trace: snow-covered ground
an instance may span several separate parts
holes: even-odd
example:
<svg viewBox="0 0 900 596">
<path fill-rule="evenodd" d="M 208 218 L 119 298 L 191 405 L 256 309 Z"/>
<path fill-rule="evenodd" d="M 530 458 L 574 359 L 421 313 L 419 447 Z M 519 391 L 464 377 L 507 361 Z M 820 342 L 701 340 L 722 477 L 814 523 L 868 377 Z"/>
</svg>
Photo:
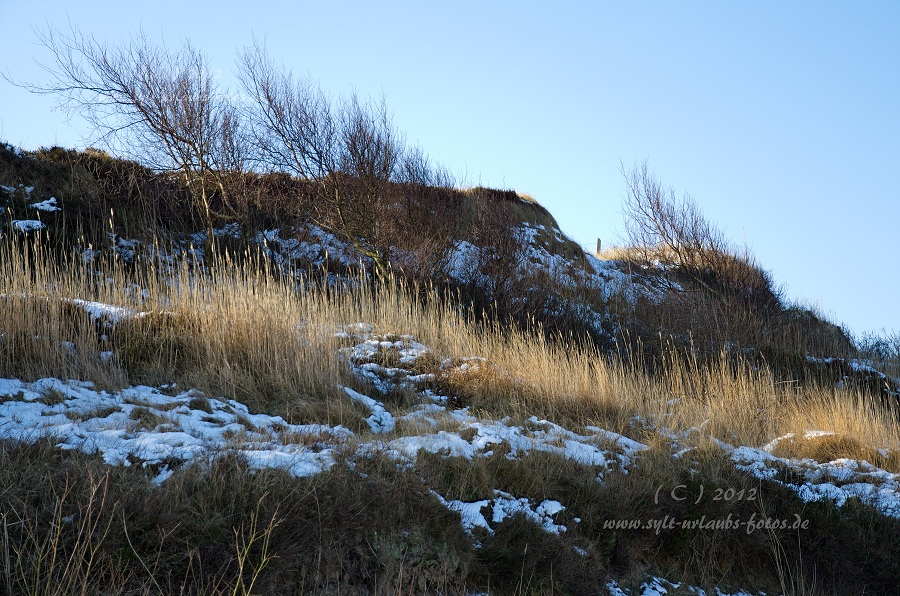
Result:
<svg viewBox="0 0 900 596">
<path fill-rule="evenodd" d="M 335 450 L 352 432 L 339 426 L 287 424 L 281 417 L 250 413 L 246 406 L 235 401 L 208 398 L 192 390 L 169 395 L 169 388 L 133 387 L 114 392 L 98 391 L 90 383 L 48 378 L 29 383 L 13 379 L 0 379 L 0 438 L 28 442 L 51 438 L 61 449 L 76 449 L 89 454 L 97 453 L 110 465 L 140 465 L 159 472 L 154 481 L 161 482 L 171 475 L 173 467 L 203 460 L 216 453 L 227 452 L 243 456 L 254 470 L 273 466 L 298 476 L 306 476 L 326 470 L 333 464 Z"/>
<path fill-rule="evenodd" d="M 615 433 L 592 427 L 587 435 L 575 433 L 552 423 L 532 418 L 519 427 L 503 421 L 478 420 L 465 410 L 449 411 L 428 396 L 401 419 L 435 422 L 442 416 L 459 423 L 457 429 L 419 435 L 399 436 L 386 441 L 376 437 L 394 430 L 394 418 L 379 401 L 346 388 L 349 398 L 362 402 L 373 411 L 372 436 L 358 436 L 344 427 L 316 424 L 294 425 L 277 416 L 250 412 L 246 406 L 233 400 L 210 398 L 197 391 L 138 386 L 112 392 L 96 390 L 91 383 L 50 378 L 29 383 L 14 379 L 0 379 L 0 439 L 28 442 L 52 439 L 59 448 L 100 455 L 108 465 L 141 466 L 151 471 L 154 483 L 163 483 L 181 466 L 206 463 L 212 455 L 227 453 L 244 457 L 251 469 L 277 468 L 296 476 L 310 476 L 327 470 L 341 457 L 370 454 L 376 450 L 394 457 L 402 465 L 415 460 L 420 450 L 451 456 L 476 457 L 492 455 L 491 448 L 505 447 L 511 459 L 536 451 L 550 451 L 597 468 L 599 481 L 610 467 L 625 468 L 646 446 Z M 496 526 L 512 515 L 522 514 L 550 533 L 561 534 L 568 528 L 553 518 L 567 508 L 559 501 L 549 499 L 538 502 L 497 490 L 492 498 L 466 502 L 433 493 L 440 502 L 460 515 L 460 523 L 471 535 L 477 528 L 492 535 Z M 637 592 L 627 591 L 612 580 L 606 587 L 612 596 L 658 596 L 678 587 L 698 596 L 706 596 L 704 590 L 651 577 Z M 477 431 L 471 439 L 462 438 L 468 428 Z M 733 596 L 751 596 L 746 592 L 736 592 Z M 717 590 L 715 595 L 731 594 Z"/>
<path fill-rule="evenodd" d="M 856 498 L 887 516 L 900 518 L 900 475 L 878 468 L 867 461 L 842 458 L 823 463 L 810 459 L 798 459 L 777 457 L 772 454 L 780 442 L 793 438 L 793 433 L 778 438 L 761 448 L 743 446 L 737 447 L 722 443 L 722 448 L 731 453 L 731 458 L 738 469 L 761 479 L 779 483 L 793 490 L 802 499 L 809 502 L 830 501 L 840 508 L 851 498 Z M 808 431 L 804 438 L 808 439 L 823 435 L 822 431 Z"/>
<path fill-rule="evenodd" d="M 12 220 L 10 226 L 16 231 L 22 233 L 26 233 L 45 229 L 47 225 L 37 220 Z"/>
<path fill-rule="evenodd" d="M 298 230 L 294 230 L 290 236 L 282 237 L 283 231 L 279 229 L 265 230 L 256 234 L 254 242 L 264 247 L 269 257 L 280 265 L 290 265 L 300 261 L 304 262 L 314 267 L 321 267 L 329 261 L 338 262 L 345 266 L 358 265 L 369 260 L 333 235 L 313 224 L 309 224 Z"/>
<path fill-rule="evenodd" d="M 556 500 L 544 500 L 534 509 L 528 499 L 524 498 L 517 499 L 508 493 L 495 489 L 495 498 L 469 502 L 465 502 L 458 500 L 447 500 L 437 493 L 433 493 L 441 503 L 451 510 L 460 514 L 462 524 L 466 531 L 470 533 L 476 528 L 482 528 L 492 535 L 494 531 L 482 512 L 487 507 L 490 512 L 491 523 L 498 524 L 515 514 L 522 514 L 542 527 L 545 531 L 556 534 L 567 531 L 565 526 L 554 523 L 552 517 L 566 508 Z"/>
<path fill-rule="evenodd" d="M 421 401 L 404 413 L 392 414 L 383 403 L 348 387 L 342 388 L 348 398 L 365 406 L 372 413 L 366 420 L 372 433 L 358 436 L 343 426 L 293 425 L 278 416 L 250 412 L 245 405 L 232 400 L 206 396 L 192 389 L 138 386 L 115 391 L 101 391 L 88 382 L 47 378 L 32 382 L 0 378 L 0 438 L 29 442 L 50 438 L 61 448 L 100 454 L 109 465 L 139 465 L 160 471 L 156 481 L 164 481 L 174 468 L 207 459 L 210 455 L 224 451 L 244 456 L 252 468 L 276 467 L 302 477 L 329 469 L 341 450 L 363 455 L 378 450 L 401 462 L 413 462 L 421 451 L 465 458 L 490 457 L 501 446 L 511 460 L 535 452 L 550 452 L 596 468 L 599 479 L 611 469 L 624 470 L 645 446 L 618 434 L 593 427 L 580 434 L 534 416 L 521 426 L 505 420 L 480 420 L 465 409 L 450 409 L 445 398 L 423 388 L 418 394 Z M 402 384 L 411 387 L 424 383 L 429 375 L 415 375 L 409 369 L 430 350 L 409 336 L 392 339 L 372 333 L 370 325 L 348 325 L 336 334 L 357 343 L 341 352 L 361 379 L 387 392 Z M 565 508 L 544 502 L 532 508 L 525 501 L 498 491 L 493 503 L 495 524 L 515 509 L 541 515 L 543 527 L 551 528 L 549 517 Z M 143 314 L 93 302 L 77 301 L 79 306 L 112 324 L 123 317 Z M 398 367 L 389 368 L 374 363 L 393 349 L 398 355 Z M 406 428 L 425 431 L 414 434 L 396 433 L 397 422 L 407 422 Z M 452 510 L 466 509 L 462 503 L 446 501 Z M 468 367 L 479 358 L 453 366 Z"/>
<path fill-rule="evenodd" d="M 28 205 L 32 208 L 43 211 L 48 212 L 54 212 L 63 210 L 57 205 L 57 199 L 54 197 L 50 197 L 49 199 Z"/>
<path fill-rule="evenodd" d="M 735 592 L 724 592 L 717 588 L 714 593 L 707 592 L 700 588 L 671 582 L 659 577 L 653 577 L 642 583 L 638 592 L 628 591 L 620 587 L 618 583 L 614 581 L 609 582 L 606 587 L 609 591 L 610 596 L 663 596 L 672 593 L 670 590 L 679 590 L 679 593 L 686 594 L 693 596 L 757 596 L 742 590 Z M 764 592 L 758 596 L 766 596 Z"/>
<path fill-rule="evenodd" d="M 605 301 L 615 296 L 622 296 L 632 303 L 642 296 L 658 301 L 668 290 L 681 290 L 680 286 L 662 277 L 648 274 L 636 276 L 621 270 L 615 261 L 602 260 L 588 253 L 583 253 L 585 263 L 571 260 L 558 253 L 551 252 L 541 239 L 548 238 L 558 245 L 572 243 L 559 229 L 526 223 L 515 229 L 514 234 L 521 250 L 517 263 L 519 274 L 523 276 L 539 272 L 548 274 L 554 281 L 568 288 L 581 287 L 597 290 Z M 446 273 L 452 278 L 460 282 L 489 286 L 489 281 L 478 269 L 478 262 L 484 258 L 484 251 L 491 252 L 491 247 L 479 247 L 467 241 L 457 241 L 449 258 Z"/>
</svg>

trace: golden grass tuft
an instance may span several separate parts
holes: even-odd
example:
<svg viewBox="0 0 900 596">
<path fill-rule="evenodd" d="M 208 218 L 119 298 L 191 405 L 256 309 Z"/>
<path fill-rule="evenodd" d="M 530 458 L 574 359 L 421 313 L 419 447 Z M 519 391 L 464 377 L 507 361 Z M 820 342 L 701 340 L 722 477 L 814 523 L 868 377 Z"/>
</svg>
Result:
<svg viewBox="0 0 900 596">
<path fill-rule="evenodd" d="M 654 261 L 658 261 L 662 263 L 671 264 L 677 262 L 675 254 L 661 247 L 657 248 L 652 248 L 629 246 L 610 246 L 595 254 L 600 260 L 612 260 L 621 261 L 637 265 L 646 265 Z"/>
<path fill-rule="evenodd" d="M 604 248 L 599 252 L 594 253 L 596 257 L 602 260 L 606 260 L 629 261 L 633 262 L 638 260 L 639 250 L 631 247 L 615 246 L 611 246 Z"/>
</svg>

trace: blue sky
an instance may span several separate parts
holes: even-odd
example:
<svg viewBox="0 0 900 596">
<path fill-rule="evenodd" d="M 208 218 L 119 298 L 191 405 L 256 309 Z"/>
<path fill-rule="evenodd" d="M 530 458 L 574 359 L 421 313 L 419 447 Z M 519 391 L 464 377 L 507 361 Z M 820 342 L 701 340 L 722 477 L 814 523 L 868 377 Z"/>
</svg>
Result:
<svg viewBox="0 0 900 596">
<path fill-rule="evenodd" d="M 190 38 L 229 82 L 237 50 L 263 36 L 272 54 L 295 72 L 308 74 L 333 93 L 384 94 L 399 129 L 468 183 L 515 189 L 531 194 L 554 214 L 565 233 L 590 246 L 600 237 L 606 245 L 621 239 L 624 183 L 619 169 L 646 159 L 663 183 L 691 194 L 706 215 L 739 245 L 746 244 L 793 299 L 815 307 L 854 332 L 900 328 L 900 53 L 900 2 L 450 2 L 170 2 L 137 3 L 83 0 L 77 3 L 39 0 L 32 2 L 0 2 L 4 39 L 0 67 L 14 78 L 40 82 L 44 76 L 34 61 L 49 61 L 32 28 L 72 24 L 113 44 L 140 30 L 173 46 Z M 35 97 L 0 80 L 0 139 L 31 149 L 52 144 L 82 148 L 91 133 L 82 122 L 53 111 L 51 98 Z"/>
</svg>

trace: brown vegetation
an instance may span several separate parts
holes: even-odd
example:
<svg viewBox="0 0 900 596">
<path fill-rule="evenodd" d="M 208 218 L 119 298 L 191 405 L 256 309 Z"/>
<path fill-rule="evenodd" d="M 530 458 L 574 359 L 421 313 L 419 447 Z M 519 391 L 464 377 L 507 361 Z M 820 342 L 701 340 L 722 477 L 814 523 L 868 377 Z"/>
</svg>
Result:
<svg viewBox="0 0 900 596">
<path fill-rule="evenodd" d="M 648 297 L 639 299 L 633 312 L 622 317 L 629 340 L 640 340 L 639 349 L 649 349 L 659 355 L 667 349 L 666 344 L 697 352 L 704 357 L 713 356 L 723 349 L 756 354 L 776 370 L 790 376 L 803 375 L 806 355 L 850 358 L 855 355 L 855 348 L 845 331 L 811 310 L 787 305 L 768 272 L 764 271 L 746 249 L 742 252 L 735 251 L 721 231 L 706 219 L 689 195 L 679 200 L 652 175 L 644 162 L 625 175 L 628 190 L 625 206 L 630 245 L 611 255 L 635 273 L 661 273 L 676 284 L 659 299 Z"/>
</svg>

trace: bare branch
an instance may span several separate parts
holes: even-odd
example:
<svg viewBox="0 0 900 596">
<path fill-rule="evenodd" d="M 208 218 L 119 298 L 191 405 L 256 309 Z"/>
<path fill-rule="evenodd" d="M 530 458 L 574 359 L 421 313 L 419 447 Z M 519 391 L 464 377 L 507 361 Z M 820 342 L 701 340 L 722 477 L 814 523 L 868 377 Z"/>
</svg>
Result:
<svg viewBox="0 0 900 596">
<path fill-rule="evenodd" d="M 739 296 L 747 303 L 769 306 L 778 304 L 778 297 L 773 289 L 770 275 L 759 268 L 747 250 L 742 255 L 738 255 L 720 230 L 709 222 L 688 194 L 678 201 L 672 188 L 664 188 L 643 162 L 628 172 L 622 171 L 626 181 L 627 193 L 624 204 L 629 243 L 642 253 L 646 261 L 659 261 L 676 267 L 690 276 L 697 284 L 716 294 L 723 292 L 731 296 Z"/>
<path fill-rule="evenodd" d="M 227 200 L 222 177 L 225 173 L 242 169 L 245 160 L 241 150 L 241 128 L 237 110 L 224 90 L 219 87 L 203 54 L 186 42 L 177 52 L 153 45 L 142 33 L 123 45 L 111 47 L 83 34 L 73 26 L 67 34 L 51 29 L 39 33 L 40 42 L 52 53 L 54 64 L 43 69 L 50 75 L 50 83 L 25 85 L 31 92 L 58 95 L 60 107 L 71 114 L 81 113 L 92 126 L 102 145 L 121 152 L 157 171 L 180 172 L 197 205 L 211 226 L 211 196 L 218 191 Z"/>
</svg>

